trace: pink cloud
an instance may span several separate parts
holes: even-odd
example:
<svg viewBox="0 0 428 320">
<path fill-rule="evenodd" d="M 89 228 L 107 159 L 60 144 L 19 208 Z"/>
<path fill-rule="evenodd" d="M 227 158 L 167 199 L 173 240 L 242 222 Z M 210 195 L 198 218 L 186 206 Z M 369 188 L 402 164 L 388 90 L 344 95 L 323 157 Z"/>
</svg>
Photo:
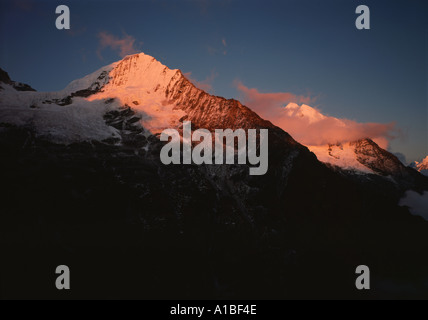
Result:
<svg viewBox="0 0 428 320">
<path fill-rule="evenodd" d="M 236 86 L 242 95 L 242 102 L 251 108 L 261 116 L 291 134 L 294 139 L 305 145 L 311 146 L 349 142 L 365 138 L 371 138 L 383 148 L 387 148 L 389 140 L 396 138 L 398 132 L 394 123 L 387 124 L 373 123 L 359 123 L 355 121 L 347 119 L 340 119 L 323 115 L 319 110 L 305 105 L 314 101 L 312 97 L 300 96 L 288 92 L 278 93 L 262 93 L 255 89 L 249 89 L 240 82 L 236 82 Z M 292 102 L 298 104 L 303 104 L 304 107 L 295 106 L 285 107 Z"/>
<path fill-rule="evenodd" d="M 108 47 L 117 52 L 122 58 L 128 55 L 136 53 L 139 51 L 135 46 L 136 39 L 132 36 L 125 34 L 123 38 L 117 37 L 106 32 L 100 32 L 98 35 L 99 41 L 99 45 L 98 54 L 101 59 L 101 51 Z"/>
<path fill-rule="evenodd" d="M 242 94 L 242 99 L 243 103 L 250 107 L 259 114 L 263 114 L 267 118 L 271 118 L 275 116 L 281 109 L 281 107 L 291 102 L 308 104 L 312 103 L 314 99 L 304 96 L 300 96 L 290 93 L 286 92 L 274 93 L 262 93 L 258 91 L 258 89 L 253 88 L 251 89 L 242 84 L 240 81 L 236 81 L 235 84 L 237 88 Z"/>
<path fill-rule="evenodd" d="M 288 132 L 298 141 L 306 145 L 323 145 L 331 143 L 342 143 L 356 141 L 360 139 L 367 138 L 374 139 L 382 148 L 388 148 L 388 140 L 395 138 L 395 124 L 365 123 L 358 123 L 354 121 L 346 119 L 337 119 L 332 117 L 328 117 L 315 123 L 309 123 L 307 119 L 289 116 L 285 116 L 278 113 L 278 119 L 271 121 Z"/>
<path fill-rule="evenodd" d="M 198 88 L 208 92 L 212 90 L 212 84 L 214 80 L 218 75 L 219 74 L 214 71 L 212 71 L 210 76 L 208 76 L 205 80 L 201 81 L 198 81 L 192 78 L 191 74 L 193 74 L 191 72 L 185 73 L 183 75 Z"/>
</svg>

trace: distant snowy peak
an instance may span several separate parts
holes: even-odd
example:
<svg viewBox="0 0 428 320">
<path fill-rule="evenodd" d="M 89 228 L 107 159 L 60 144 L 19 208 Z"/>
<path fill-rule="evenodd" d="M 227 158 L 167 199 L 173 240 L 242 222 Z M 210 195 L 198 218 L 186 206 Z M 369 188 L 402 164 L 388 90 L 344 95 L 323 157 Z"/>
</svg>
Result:
<svg viewBox="0 0 428 320">
<path fill-rule="evenodd" d="M 309 122 L 310 123 L 314 123 L 325 119 L 326 117 L 320 112 L 314 108 L 304 104 L 303 103 L 300 107 L 298 104 L 294 103 L 290 103 L 284 108 L 284 112 L 290 117 L 297 117 L 306 118 Z"/>
<path fill-rule="evenodd" d="M 326 145 L 320 146 L 308 146 L 309 150 L 314 153 L 317 157 L 319 161 L 347 170 L 359 172 L 363 173 L 374 174 L 374 171 L 358 161 L 356 151 L 355 144 L 347 142 L 349 143 L 333 144 Z"/>
<path fill-rule="evenodd" d="M 317 157 L 319 161 L 347 170 L 359 173 L 377 174 L 386 176 L 391 175 L 400 175 L 404 174 L 405 168 L 399 160 L 393 155 L 380 147 L 372 139 L 367 138 L 359 140 L 337 143 L 333 140 L 330 144 L 320 145 L 306 145 Z M 283 109 L 288 117 L 293 118 L 299 117 L 305 119 L 310 125 L 327 119 L 332 123 L 340 127 L 346 127 L 346 124 L 341 120 L 337 118 L 325 116 L 317 109 L 304 104 L 300 106 L 295 103 L 290 103 Z"/>
<path fill-rule="evenodd" d="M 396 156 L 381 148 L 374 142 L 370 139 L 362 139 L 358 141 L 338 144 L 332 144 L 324 146 L 307 146 L 316 156 L 322 162 L 348 170 L 364 173 L 378 174 L 384 176 L 399 176 L 404 175 L 406 171 L 405 167 Z"/>
<path fill-rule="evenodd" d="M 415 161 L 415 162 L 409 166 L 415 169 L 421 173 L 427 176 L 428 176 L 428 156 L 420 162 Z"/>
<path fill-rule="evenodd" d="M 406 174 L 406 168 L 398 158 L 394 155 L 378 146 L 375 142 L 370 139 L 363 139 L 356 142 L 351 143 L 355 148 L 355 152 L 357 159 L 357 161 L 375 172 L 375 173 L 386 176 L 390 175 L 395 176 L 401 176 Z"/>
</svg>

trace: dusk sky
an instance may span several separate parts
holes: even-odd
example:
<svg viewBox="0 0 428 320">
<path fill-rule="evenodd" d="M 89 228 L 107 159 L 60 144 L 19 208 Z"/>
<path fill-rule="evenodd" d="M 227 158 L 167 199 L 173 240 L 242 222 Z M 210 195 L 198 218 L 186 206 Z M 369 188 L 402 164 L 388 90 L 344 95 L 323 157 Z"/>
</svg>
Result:
<svg viewBox="0 0 428 320">
<path fill-rule="evenodd" d="M 86 75 L 129 54 L 143 52 L 152 56 L 172 69 L 180 69 L 202 88 L 216 95 L 244 100 L 248 99 L 248 89 L 256 89 L 256 93 L 278 93 L 272 97 L 284 97 L 282 104 L 293 98 L 317 108 L 324 114 L 361 123 L 397 124 L 388 133 L 397 137 L 391 140 L 390 151 L 403 153 L 409 162 L 421 159 L 428 155 L 428 116 L 427 112 L 428 88 L 427 78 L 428 70 L 428 1 L 311 0 L 264 1 L 242 0 L 132 1 L 64 1 L 0 0 L 0 67 L 8 72 L 13 80 L 28 83 L 39 91 L 54 91 L 62 89 L 71 81 Z M 363 3 L 371 8 L 371 30 L 357 30 L 355 26 L 355 8 Z M 62 4 L 68 5 L 71 12 L 71 30 L 57 30 L 55 8 Z"/>
</svg>

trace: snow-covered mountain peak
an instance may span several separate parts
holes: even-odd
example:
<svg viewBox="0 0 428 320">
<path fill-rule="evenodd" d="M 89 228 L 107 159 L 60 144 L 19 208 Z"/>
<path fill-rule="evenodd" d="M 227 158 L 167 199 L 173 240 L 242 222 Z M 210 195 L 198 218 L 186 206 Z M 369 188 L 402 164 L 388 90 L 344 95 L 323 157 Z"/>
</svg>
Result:
<svg viewBox="0 0 428 320">
<path fill-rule="evenodd" d="M 323 114 L 314 108 L 304 104 L 303 103 L 300 107 L 298 104 L 294 103 L 290 103 L 284 108 L 284 112 L 290 117 L 299 117 L 307 119 L 309 123 L 313 123 L 317 122 L 326 118 Z"/>
<path fill-rule="evenodd" d="M 415 162 L 417 166 L 426 168 L 427 170 L 428 168 L 428 156 L 420 162 Z"/>
<path fill-rule="evenodd" d="M 355 143 L 346 142 L 348 143 L 342 143 L 326 145 L 318 146 L 308 146 L 309 150 L 314 153 L 317 157 L 319 161 L 347 170 L 365 173 L 373 174 L 374 171 L 358 161 L 355 147 Z"/>
<path fill-rule="evenodd" d="M 101 90 L 86 99 L 92 101 L 104 99 L 117 99 L 121 105 L 126 105 L 132 107 L 142 118 L 141 122 L 144 127 L 152 133 L 158 133 L 166 128 L 176 126 L 179 119 L 183 117 L 185 113 L 175 107 L 167 98 L 168 93 L 171 87 L 183 77 L 180 71 L 170 69 L 152 57 L 143 53 L 131 55 L 111 65 L 111 69 L 108 74 L 108 80 Z"/>
<path fill-rule="evenodd" d="M 71 94 L 81 90 L 104 91 L 113 91 L 120 87 L 125 95 L 127 89 L 150 89 L 164 87 L 169 84 L 171 80 L 180 70 L 172 70 L 165 66 L 154 58 L 143 53 L 141 53 L 127 56 L 121 60 L 105 66 L 94 72 L 80 79 L 72 81 L 64 90 L 60 91 L 63 94 Z"/>
<path fill-rule="evenodd" d="M 141 53 L 126 57 L 117 63 L 111 71 L 109 75 L 110 79 L 111 79 L 106 88 L 117 87 L 127 88 L 128 87 L 136 87 L 150 89 L 154 86 L 166 87 L 170 82 L 173 77 L 177 74 L 178 70 L 172 70 L 165 66 L 154 58 L 143 53 Z"/>
<path fill-rule="evenodd" d="M 395 176 L 404 174 L 405 168 L 403 164 L 399 161 L 397 157 L 383 149 L 371 139 L 359 139 L 361 140 L 350 142 L 326 145 L 322 146 L 307 146 L 317 157 L 320 161 L 344 169 L 364 173 L 372 173 L 387 176 L 391 175 Z"/>
<path fill-rule="evenodd" d="M 415 169 L 421 173 L 427 176 L 428 176 L 428 156 L 420 162 L 416 161 L 409 166 Z"/>
<path fill-rule="evenodd" d="M 405 168 L 403 164 L 399 161 L 397 157 L 383 149 L 371 139 L 361 139 L 357 141 L 337 144 L 332 144 L 325 146 L 307 146 L 311 151 L 316 154 L 317 158 L 322 162 L 347 170 L 363 173 L 372 173 L 384 176 L 397 176 L 404 174 Z"/>
<path fill-rule="evenodd" d="M 370 137 L 352 140 L 339 141 L 340 136 L 336 137 L 331 135 L 331 141 L 326 141 L 322 144 L 305 144 L 311 152 L 317 156 L 318 160 L 324 163 L 347 170 L 353 171 L 360 173 L 378 174 L 386 176 L 391 175 L 399 175 L 403 173 L 404 166 L 393 155 L 381 148 L 378 144 L 384 142 L 380 139 L 370 139 Z M 317 109 L 304 104 L 289 103 L 283 110 L 290 119 L 295 120 L 297 119 L 301 125 L 306 126 L 315 125 L 318 134 L 322 135 L 324 130 L 328 130 L 329 127 L 334 126 L 341 129 L 341 131 L 346 132 L 346 120 L 342 120 L 337 118 L 324 115 Z"/>
</svg>

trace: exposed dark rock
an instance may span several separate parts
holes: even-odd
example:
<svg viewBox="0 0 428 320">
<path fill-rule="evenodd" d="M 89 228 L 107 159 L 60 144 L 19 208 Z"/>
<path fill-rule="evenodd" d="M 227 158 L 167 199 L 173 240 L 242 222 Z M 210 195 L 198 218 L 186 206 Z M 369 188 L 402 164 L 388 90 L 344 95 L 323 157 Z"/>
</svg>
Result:
<svg viewBox="0 0 428 320">
<path fill-rule="evenodd" d="M 60 106 L 64 106 L 69 105 L 71 104 L 73 100 L 72 100 L 71 96 L 68 96 L 60 100 L 56 100 L 56 104 L 58 104 Z"/>
<path fill-rule="evenodd" d="M 80 90 L 71 94 L 72 97 L 88 97 L 98 92 L 97 90 L 83 89 L 85 90 Z"/>
<path fill-rule="evenodd" d="M 9 74 L 7 72 L 0 68 L 0 82 L 2 82 L 7 84 L 11 84 L 13 83 L 11 79 L 10 78 Z"/>
<path fill-rule="evenodd" d="M 109 112 L 105 114 L 104 118 L 107 124 L 119 130 L 122 138 L 122 144 L 126 146 L 135 148 L 140 149 L 147 145 L 147 140 L 145 136 L 145 132 L 144 128 L 140 124 L 141 117 L 136 114 L 129 106 L 125 106 L 120 110 L 114 110 Z"/>
<path fill-rule="evenodd" d="M 0 82 L 11 85 L 18 91 L 37 91 L 27 84 L 22 83 L 14 81 L 11 80 L 8 73 L 2 69 L 0 67 Z"/>
<path fill-rule="evenodd" d="M 20 83 L 15 82 L 13 86 L 17 91 L 37 91 L 34 89 L 30 86 L 26 84 Z"/>
</svg>

